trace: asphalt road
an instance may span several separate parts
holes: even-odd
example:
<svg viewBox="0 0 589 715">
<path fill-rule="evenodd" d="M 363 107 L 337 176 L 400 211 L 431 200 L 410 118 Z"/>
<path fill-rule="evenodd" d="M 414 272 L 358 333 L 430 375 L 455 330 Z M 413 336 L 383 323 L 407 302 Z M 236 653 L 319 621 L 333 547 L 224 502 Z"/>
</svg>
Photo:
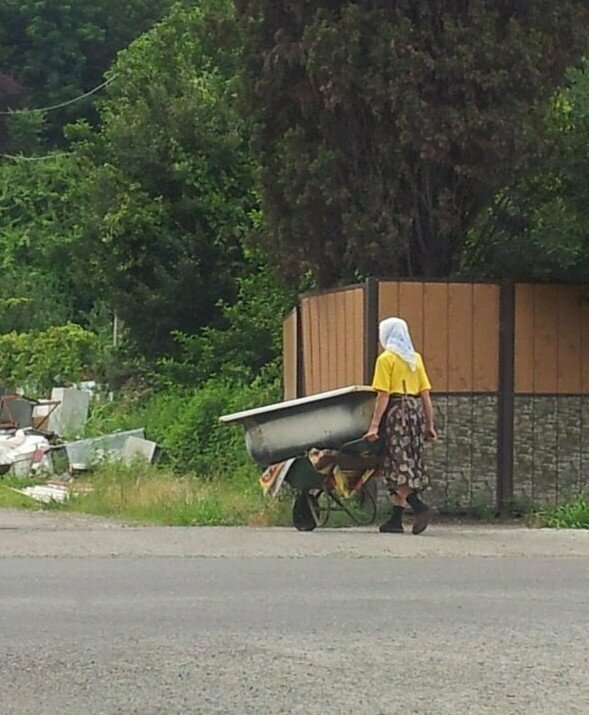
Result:
<svg viewBox="0 0 589 715">
<path fill-rule="evenodd" d="M 0 510 L 0 714 L 106 713 L 325 714 L 547 714 L 589 713 L 589 533 L 435 525 L 420 537 L 377 534 L 374 529 L 319 531 L 305 535 L 290 529 L 139 528 L 60 514 L 26 514 Z"/>
</svg>

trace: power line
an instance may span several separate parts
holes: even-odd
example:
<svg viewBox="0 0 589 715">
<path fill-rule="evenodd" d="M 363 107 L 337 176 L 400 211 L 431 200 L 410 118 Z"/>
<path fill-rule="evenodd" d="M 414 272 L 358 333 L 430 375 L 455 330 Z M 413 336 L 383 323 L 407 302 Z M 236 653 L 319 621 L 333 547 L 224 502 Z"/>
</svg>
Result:
<svg viewBox="0 0 589 715">
<path fill-rule="evenodd" d="M 94 94 L 108 85 L 117 77 L 114 75 L 96 87 L 87 92 L 72 99 L 58 104 L 40 108 L 7 110 L 0 111 L 0 115 L 4 115 L 25 114 L 46 112 L 62 108 L 68 106 Z"/>
<path fill-rule="evenodd" d="M 17 161 L 42 161 L 57 158 L 65 157 L 71 155 L 68 153 L 61 153 L 51 154 L 43 156 L 35 156 L 31 157 L 20 155 L 13 155 L 2 153 L 0 153 L 0 157 Z"/>
</svg>

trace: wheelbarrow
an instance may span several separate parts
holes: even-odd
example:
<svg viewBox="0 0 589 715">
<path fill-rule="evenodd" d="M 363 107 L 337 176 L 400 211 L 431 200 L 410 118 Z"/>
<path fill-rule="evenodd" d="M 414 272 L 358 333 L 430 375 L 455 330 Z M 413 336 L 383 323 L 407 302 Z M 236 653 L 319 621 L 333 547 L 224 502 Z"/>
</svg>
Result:
<svg viewBox="0 0 589 715">
<path fill-rule="evenodd" d="M 375 483 L 368 484 L 377 466 L 377 454 L 374 444 L 370 445 L 361 439 L 368 429 L 372 418 L 376 393 L 370 386 L 352 386 L 280 403 L 221 417 L 221 422 L 242 424 L 246 432 L 246 447 L 251 458 L 261 467 L 266 468 L 283 463 L 282 477 L 297 491 L 293 508 L 293 523 L 298 530 L 310 530 L 325 523 L 334 510 L 344 511 L 357 523 L 371 523 L 376 515 Z"/>
<path fill-rule="evenodd" d="M 311 449 L 306 456 L 295 459 L 286 474 L 285 479 L 295 490 L 296 494 L 293 505 L 293 524 L 299 531 L 312 531 L 318 526 L 324 526 L 334 512 L 344 513 L 357 525 L 367 525 L 373 523 L 377 515 L 376 484 L 372 478 L 379 467 L 381 455 L 380 443 L 369 443 L 362 439 L 358 439 L 346 443 L 336 450 Z"/>
</svg>

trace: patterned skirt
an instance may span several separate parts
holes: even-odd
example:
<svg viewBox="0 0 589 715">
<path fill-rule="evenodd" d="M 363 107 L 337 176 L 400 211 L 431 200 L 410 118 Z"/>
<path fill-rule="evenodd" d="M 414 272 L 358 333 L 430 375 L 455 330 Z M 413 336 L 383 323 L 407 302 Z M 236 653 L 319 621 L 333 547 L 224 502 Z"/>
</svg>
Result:
<svg viewBox="0 0 589 715">
<path fill-rule="evenodd" d="M 383 467 L 383 474 L 389 491 L 392 495 L 398 486 L 406 485 L 413 489 L 420 491 L 426 488 L 427 482 L 424 465 L 424 456 L 425 426 L 420 401 L 411 395 L 400 397 L 391 397 L 382 424 L 385 449 Z"/>
</svg>

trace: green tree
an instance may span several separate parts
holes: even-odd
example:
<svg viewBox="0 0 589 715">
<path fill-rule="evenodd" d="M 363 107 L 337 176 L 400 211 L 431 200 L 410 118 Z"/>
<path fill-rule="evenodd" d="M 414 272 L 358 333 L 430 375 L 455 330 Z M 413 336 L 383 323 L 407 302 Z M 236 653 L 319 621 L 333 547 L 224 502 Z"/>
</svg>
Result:
<svg viewBox="0 0 589 715">
<path fill-rule="evenodd" d="M 88 292 L 88 281 L 78 275 L 75 257 L 80 236 L 79 213 L 84 202 L 85 172 L 74 156 L 56 156 L 41 162 L 6 162 L 0 166 L 0 270 L 2 277 L 0 284 L 0 333 L 41 329 L 77 318 L 93 305 L 93 298 Z"/>
<path fill-rule="evenodd" d="M 20 85 L 9 75 L 0 70 L 0 112 L 4 112 L 8 111 L 10 106 L 13 106 L 18 103 L 18 99 L 22 92 Z M 0 115 L 0 153 L 3 153 L 10 149 L 10 142 L 8 134 L 8 118 L 4 115 Z"/>
<path fill-rule="evenodd" d="M 545 140 L 542 155 L 534 163 L 526 177 L 498 193 L 493 204 L 474 228 L 465 252 L 463 269 L 467 274 L 487 278 L 508 277 L 514 280 L 539 280 L 585 282 L 589 280 L 589 128 L 589 65 L 586 61 L 582 67 L 571 72 L 569 87 L 556 94 L 547 113 L 543 136 Z"/>
<path fill-rule="evenodd" d="M 155 356 L 174 349 L 173 331 L 194 334 L 203 326 L 214 325 L 220 316 L 219 300 L 231 302 L 236 294 L 235 278 L 250 269 L 242 251 L 243 240 L 252 228 L 250 215 L 258 205 L 244 124 L 236 117 L 233 81 L 240 45 L 230 0 L 206 0 L 193 9 L 178 4 L 167 18 L 121 53 L 114 68 L 118 80 L 108 87 L 108 99 L 100 105 L 101 131 L 95 132 L 86 124 L 77 124 L 69 132 L 77 151 L 93 164 L 83 226 L 83 253 L 89 267 L 89 278 L 129 328 L 130 333 L 145 354 Z"/>
<path fill-rule="evenodd" d="M 506 185 L 536 148 L 536 134 L 530 131 L 538 108 L 550 97 L 586 44 L 589 9 L 585 0 L 446 1 L 372 0 L 274 3 L 270 0 L 236 0 L 246 39 L 245 85 L 247 110 L 256 122 L 256 146 L 261 165 L 261 191 L 269 228 L 265 245 L 273 260 L 291 275 L 311 271 L 321 287 L 368 274 L 447 276 L 457 268 L 467 233 L 500 187 Z"/>
<path fill-rule="evenodd" d="M 174 385 L 191 385 L 200 384 L 212 378 L 230 380 L 232 384 L 248 384 L 262 373 L 267 378 L 277 375 L 281 364 L 282 344 L 282 321 L 287 312 L 297 301 L 296 292 L 285 288 L 275 274 L 261 260 L 257 269 L 244 277 L 237 279 L 238 295 L 233 303 L 221 303 L 222 319 L 216 327 L 207 326 L 195 335 L 177 334 L 176 339 L 181 349 L 177 358 L 168 358 L 161 360 L 158 369 L 160 382 Z"/>
</svg>

